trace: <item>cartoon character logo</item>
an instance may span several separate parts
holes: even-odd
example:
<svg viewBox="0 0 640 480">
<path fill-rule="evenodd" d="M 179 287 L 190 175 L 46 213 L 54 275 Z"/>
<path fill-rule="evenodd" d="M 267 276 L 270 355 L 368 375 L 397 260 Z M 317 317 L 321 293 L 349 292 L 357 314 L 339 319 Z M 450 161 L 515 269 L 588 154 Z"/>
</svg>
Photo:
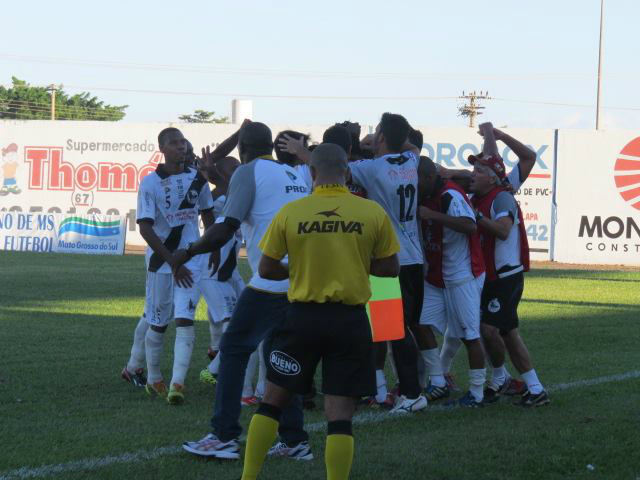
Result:
<svg viewBox="0 0 640 480">
<path fill-rule="evenodd" d="M 2 149 L 2 161 L 0 167 L 2 171 L 3 180 L 3 184 L 0 190 L 0 196 L 6 196 L 10 194 L 17 194 L 21 193 L 21 189 L 18 187 L 16 179 L 16 174 L 18 167 L 18 148 L 15 143 L 11 143 L 7 147 Z"/>
</svg>

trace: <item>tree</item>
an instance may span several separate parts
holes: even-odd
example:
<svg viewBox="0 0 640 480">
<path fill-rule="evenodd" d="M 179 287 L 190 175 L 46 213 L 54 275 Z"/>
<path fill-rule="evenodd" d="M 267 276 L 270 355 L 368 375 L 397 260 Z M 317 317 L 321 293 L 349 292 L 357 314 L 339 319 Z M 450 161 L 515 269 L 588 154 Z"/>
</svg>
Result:
<svg viewBox="0 0 640 480">
<path fill-rule="evenodd" d="M 7 119 L 30 120 L 43 120 L 51 118 L 51 95 L 49 87 L 38 87 L 30 85 L 25 81 L 12 76 L 12 87 L 6 88 L 0 85 L 0 118 Z M 62 86 L 55 87 L 55 120 L 83 120 L 114 121 L 121 120 L 125 115 L 124 111 L 129 105 L 117 106 L 107 105 L 96 97 L 87 92 L 70 96 L 62 90 Z"/>
<path fill-rule="evenodd" d="M 188 114 L 179 116 L 179 120 L 183 121 L 187 123 L 229 123 L 229 118 L 225 116 L 226 117 L 215 117 L 215 111 L 208 111 L 196 109 L 193 114 Z"/>
</svg>

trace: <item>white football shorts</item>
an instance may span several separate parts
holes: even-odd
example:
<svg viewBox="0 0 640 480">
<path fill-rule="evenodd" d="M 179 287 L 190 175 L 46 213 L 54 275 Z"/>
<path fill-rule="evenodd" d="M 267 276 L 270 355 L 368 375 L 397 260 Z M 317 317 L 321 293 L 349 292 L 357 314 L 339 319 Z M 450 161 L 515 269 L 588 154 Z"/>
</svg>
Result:
<svg viewBox="0 0 640 480">
<path fill-rule="evenodd" d="M 425 282 L 423 303 L 420 324 L 433 327 L 443 336 L 446 331 L 447 336 L 469 340 L 474 340 L 480 338 L 480 303 L 482 288 L 484 283 L 485 275 L 480 276 L 462 284 L 439 288 Z"/>
</svg>

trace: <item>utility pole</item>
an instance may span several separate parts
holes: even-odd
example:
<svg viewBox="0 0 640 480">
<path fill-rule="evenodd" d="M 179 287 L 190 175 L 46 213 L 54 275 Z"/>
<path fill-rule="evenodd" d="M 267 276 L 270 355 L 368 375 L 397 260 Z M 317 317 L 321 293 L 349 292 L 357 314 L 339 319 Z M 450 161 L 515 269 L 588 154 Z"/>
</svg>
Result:
<svg viewBox="0 0 640 480">
<path fill-rule="evenodd" d="M 482 110 L 486 108 L 480 105 L 478 101 L 481 100 L 491 100 L 487 92 L 480 91 L 478 94 L 475 90 L 466 94 L 463 90 L 462 95 L 458 98 L 468 101 L 468 102 L 458 108 L 458 116 L 469 117 L 469 127 L 474 129 L 477 116 L 482 114 Z"/>
<path fill-rule="evenodd" d="M 601 0 L 600 26 L 599 47 L 598 69 L 597 78 L 597 95 L 596 118 L 596 130 L 599 130 L 600 126 L 601 100 L 601 72 L 603 52 L 603 38 L 604 4 L 604 0 Z"/>
<path fill-rule="evenodd" d="M 51 120 L 55 120 L 55 110 L 56 92 L 57 88 L 55 84 L 52 84 L 47 87 L 48 90 L 51 94 Z"/>
</svg>

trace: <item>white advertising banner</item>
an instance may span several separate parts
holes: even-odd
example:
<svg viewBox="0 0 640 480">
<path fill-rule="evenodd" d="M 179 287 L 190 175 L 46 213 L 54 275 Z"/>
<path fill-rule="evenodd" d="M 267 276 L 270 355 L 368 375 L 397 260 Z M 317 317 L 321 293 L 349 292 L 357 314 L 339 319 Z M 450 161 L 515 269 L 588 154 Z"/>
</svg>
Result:
<svg viewBox="0 0 640 480">
<path fill-rule="evenodd" d="M 70 215 L 46 213 L 0 212 L 0 250 L 42 252 L 74 253 L 108 255 L 120 255 L 124 254 L 126 227 L 126 219 L 120 216 L 94 215 Z"/>
<path fill-rule="evenodd" d="M 47 213 L 61 213 L 75 215 L 89 214 L 122 216 L 127 219 L 127 242 L 132 245 L 145 245 L 136 227 L 136 197 L 140 180 L 155 169 L 162 160 L 162 154 L 158 151 L 157 134 L 170 124 L 158 123 L 141 124 L 110 122 L 40 121 L 0 121 L 0 147 L 2 154 L 0 161 L 0 212 Z M 224 124 L 181 124 L 177 125 L 194 146 L 197 155 L 206 144 L 214 147 L 237 130 L 238 125 Z M 314 141 L 321 141 L 324 125 L 312 126 L 295 126 L 296 130 L 311 134 Z M 279 131 L 293 126 L 271 126 L 274 136 Z"/>
<path fill-rule="evenodd" d="M 558 157 L 556 202 L 557 206 L 557 223 L 555 227 L 555 261 L 582 264 L 640 265 L 640 131 L 619 131 L 613 132 L 566 130 L 560 130 L 558 140 Z"/>
<path fill-rule="evenodd" d="M 552 200 L 554 180 L 555 144 L 555 130 L 547 129 L 503 129 L 507 133 L 533 149 L 537 155 L 537 162 L 529 177 L 516 195 L 524 216 L 531 253 L 531 258 L 535 260 L 550 260 L 552 223 Z M 482 151 L 482 139 L 473 128 L 438 128 L 420 127 L 424 137 L 423 153 L 438 163 L 448 168 L 472 169 L 467 160 L 468 156 Z M 508 172 L 517 165 L 517 158 L 507 146 L 498 141 L 498 146 Z"/>
</svg>

